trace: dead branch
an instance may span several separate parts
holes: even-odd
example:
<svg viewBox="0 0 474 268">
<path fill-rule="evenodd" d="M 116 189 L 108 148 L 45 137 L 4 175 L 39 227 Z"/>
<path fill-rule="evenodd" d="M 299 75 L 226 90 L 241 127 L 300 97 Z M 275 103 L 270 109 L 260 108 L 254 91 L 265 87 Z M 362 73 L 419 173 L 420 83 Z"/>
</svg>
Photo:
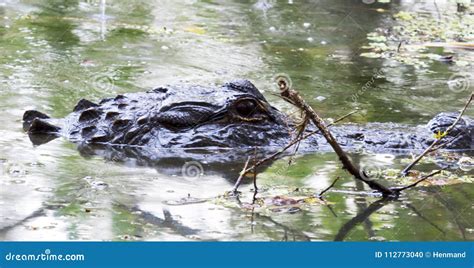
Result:
<svg viewBox="0 0 474 268">
<path fill-rule="evenodd" d="M 256 183 L 257 177 L 257 169 L 255 168 L 253 172 L 253 177 L 254 193 L 253 195 L 252 204 L 254 204 L 256 200 L 256 196 L 258 192 L 257 181 Z M 257 148 L 255 148 L 254 153 L 254 165 L 256 164 L 257 160 Z"/>
<path fill-rule="evenodd" d="M 334 187 L 337 182 L 340 178 L 341 177 L 337 177 L 331 184 L 331 185 L 322 191 L 321 192 L 319 195 L 320 200 L 321 199 L 324 193 L 325 193 L 333 187 Z"/>
<path fill-rule="evenodd" d="M 240 173 L 238 178 L 231 192 L 231 193 L 236 194 L 237 192 L 238 187 L 239 187 L 244 176 L 246 175 L 247 167 L 250 161 L 250 157 L 248 157 L 246 161 L 243 169 Z"/>
<path fill-rule="evenodd" d="M 252 171 L 255 172 L 256 168 L 261 165 L 269 161 L 274 159 L 281 154 L 294 145 L 311 136 L 321 131 L 318 129 L 307 134 L 302 137 L 298 138 L 295 139 L 283 148 L 269 156 L 260 160 L 256 162 L 254 162 L 253 166 L 247 168 L 250 158 L 248 158 L 247 162 L 244 167 L 244 168 L 241 172 L 238 179 L 234 185 L 233 189 L 231 192 L 235 194 L 237 193 L 237 190 L 241 183 L 243 176 Z M 337 119 L 332 123 L 328 124 L 328 128 L 329 127 L 345 119 L 358 111 L 353 111 Z"/>
<path fill-rule="evenodd" d="M 438 150 L 443 148 L 458 138 L 462 133 L 461 132 L 459 133 L 455 136 L 453 137 L 449 140 L 445 141 L 442 143 L 432 148 L 430 152 L 428 153 L 434 152 Z"/>
<path fill-rule="evenodd" d="M 434 147 L 438 145 L 447 135 L 445 135 L 437 139 L 428 147 L 417 157 L 401 172 L 402 176 L 406 176 L 411 169 L 427 154 L 434 151 Z M 471 93 L 471 94 L 464 107 L 452 125 L 451 125 L 446 129 L 445 134 L 448 134 L 456 125 L 460 120 L 468 107 L 472 101 L 474 97 L 474 93 Z"/>
<path fill-rule="evenodd" d="M 256 168 L 257 167 L 269 161 L 274 159 L 281 154 L 294 145 L 301 141 L 310 137 L 311 136 L 320 132 L 320 129 L 310 132 L 302 137 L 293 140 L 284 147 L 278 151 L 269 156 L 258 161 L 257 163 L 250 167 L 245 170 L 246 173 L 250 172 Z M 333 126 L 335 124 L 345 119 L 353 114 L 359 112 L 357 111 L 353 111 L 337 119 L 332 123 L 328 124 L 327 127 Z"/>
<path fill-rule="evenodd" d="M 328 129 L 324 121 L 303 99 L 298 92 L 294 90 L 289 88 L 284 80 L 280 79 L 278 82 L 280 89 L 280 94 L 286 98 L 290 99 L 293 104 L 297 107 L 305 112 L 306 114 L 317 127 L 338 156 L 344 168 L 355 178 L 365 183 L 371 188 L 380 192 L 385 196 L 393 196 L 398 194 L 398 193 L 384 186 L 373 180 L 364 178 L 364 177 L 358 168 L 352 163 L 347 155 L 338 143 L 334 137 Z"/>
<path fill-rule="evenodd" d="M 446 169 L 441 169 L 424 176 L 420 179 L 417 181 L 413 183 L 408 185 L 401 188 L 393 188 L 391 189 L 397 192 L 400 192 L 407 189 L 414 187 L 420 183 L 440 173 Z"/>
</svg>

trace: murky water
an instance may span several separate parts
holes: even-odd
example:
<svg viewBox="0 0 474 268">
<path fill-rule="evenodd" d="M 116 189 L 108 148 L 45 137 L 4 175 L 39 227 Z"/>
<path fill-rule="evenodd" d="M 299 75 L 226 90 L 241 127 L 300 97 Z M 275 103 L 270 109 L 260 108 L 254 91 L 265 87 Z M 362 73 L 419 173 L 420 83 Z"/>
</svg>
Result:
<svg viewBox="0 0 474 268">
<path fill-rule="evenodd" d="M 80 98 L 95 100 L 120 93 L 141 91 L 160 85 L 179 83 L 210 85 L 244 77 L 255 83 L 275 106 L 285 110 L 288 105 L 270 93 L 275 91 L 273 77 L 281 72 L 287 74 L 309 102 L 326 117 L 338 117 L 357 107 L 363 112 L 350 120 L 361 123 L 371 121 L 422 124 L 440 111 L 454 111 L 461 108 L 469 89 L 452 91 L 445 81 L 460 71 L 472 73 L 473 62 L 466 68 L 434 61 L 428 68 L 415 68 L 380 59 L 359 57 L 368 32 L 392 23 L 391 15 L 401 10 L 424 9 L 435 16 L 434 7 L 405 1 L 388 4 L 365 4 L 361 1 L 324 0 L 306 4 L 299 1 L 155 1 L 25 1 L 3 0 L 0 7 L 0 240 L 317 240 L 474 240 L 473 207 L 474 188 L 471 183 L 411 190 L 397 202 L 377 203 L 375 198 L 340 192 L 328 193 L 330 206 L 314 203 L 304 209 L 254 212 L 216 201 L 216 197 L 231 189 L 234 176 L 242 166 L 219 168 L 200 162 L 202 170 L 184 177 L 180 165 L 174 169 L 159 166 L 149 167 L 106 161 L 100 157 L 82 157 L 71 142 L 59 139 L 35 148 L 21 129 L 21 116 L 26 109 L 38 109 L 57 118 L 68 114 Z M 348 191 L 364 190 L 341 171 L 335 155 L 330 153 L 315 153 L 297 157 L 287 169 L 287 158 L 276 161 L 259 175 L 258 182 L 261 189 L 275 192 L 302 189 L 318 192 L 325 188 L 338 176 L 346 177 L 336 188 Z M 362 154 L 353 158 L 361 162 L 377 163 L 380 168 L 399 168 L 406 162 L 406 158 L 387 155 Z M 243 204 L 252 200 L 252 183 L 241 187 Z M 369 91 L 361 88 L 382 70 L 383 75 Z M 456 55 L 472 60 L 472 52 L 460 50 Z M 472 171 L 465 171 L 462 175 L 473 175 Z"/>
</svg>

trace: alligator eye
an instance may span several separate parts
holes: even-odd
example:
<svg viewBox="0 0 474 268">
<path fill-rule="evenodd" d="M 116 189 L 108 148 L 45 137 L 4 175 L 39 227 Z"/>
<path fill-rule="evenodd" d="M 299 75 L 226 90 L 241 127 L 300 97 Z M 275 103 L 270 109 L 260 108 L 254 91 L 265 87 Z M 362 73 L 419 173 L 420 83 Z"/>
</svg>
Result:
<svg viewBox="0 0 474 268">
<path fill-rule="evenodd" d="M 251 100 L 242 100 L 238 102 L 237 102 L 235 106 L 235 109 L 239 116 L 247 118 L 252 116 L 254 112 L 255 112 L 257 108 L 257 104 L 255 101 Z"/>
</svg>

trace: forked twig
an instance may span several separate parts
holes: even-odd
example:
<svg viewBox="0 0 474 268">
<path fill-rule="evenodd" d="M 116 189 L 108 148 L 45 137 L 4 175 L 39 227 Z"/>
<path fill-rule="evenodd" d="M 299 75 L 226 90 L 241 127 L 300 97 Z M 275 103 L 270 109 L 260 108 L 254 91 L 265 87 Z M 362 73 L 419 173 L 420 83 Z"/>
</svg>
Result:
<svg viewBox="0 0 474 268">
<path fill-rule="evenodd" d="M 257 179 L 257 169 L 255 168 L 253 172 L 253 180 L 254 192 L 252 202 L 253 205 L 255 203 L 257 194 L 258 194 Z M 254 153 L 254 166 L 257 161 L 257 148 L 255 148 Z"/>
<path fill-rule="evenodd" d="M 434 151 L 434 147 L 438 145 L 443 139 L 443 138 L 447 136 L 445 135 L 437 139 L 428 147 L 417 157 L 401 172 L 402 176 L 406 176 L 411 169 L 427 154 Z M 471 93 L 471 94 L 464 107 L 454 122 L 446 129 L 445 134 L 448 134 L 456 125 L 460 120 L 468 107 L 472 101 L 474 97 L 474 93 Z"/>
<path fill-rule="evenodd" d="M 306 114 L 317 127 L 338 156 L 343 166 L 354 178 L 363 182 L 371 188 L 380 192 L 385 196 L 396 196 L 398 193 L 372 179 L 365 177 L 362 173 L 352 162 L 334 137 L 328 129 L 324 121 L 302 98 L 297 91 L 290 89 L 285 81 L 282 79 L 277 82 L 281 91 L 281 95 L 291 100 L 294 105 L 305 112 Z"/>
<path fill-rule="evenodd" d="M 407 189 L 414 187 L 420 183 L 440 173 L 446 169 L 440 169 L 442 170 L 438 170 L 431 173 L 422 177 L 422 178 L 413 183 L 408 185 L 401 188 L 393 188 L 394 191 L 400 192 Z"/>
<path fill-rule="evenodd" d="M 331 184 L 331 185 L 327 187 L 327 188 L 320 192 L 319 197 L 321 199 L 324 193 L 325 193 L 333 187 L 334 187 L 337 182 L 340 178 L 341 177 L 337 177 Z"/>
<path fill-rule="evenodd" d="M 250 157 L 248 157 L 246 161 L 243 169 L 240 173 L 238 178 L 231 192 L 234 194 L 236 194 L 239 186 L 240 185 L 243 178 L 246 174 L 247 167 L 250 161 Z"/>
<path fill-rule="evenodd" d="M 267 157 L 260 160 L 254 165 L 246 169 L 246 173 L 250 172 L 251 171 L 256 167 L 261 165 L 266 162 L 275 158 L 279 155 L 281 154 L 294 145 L 301 141 L 310 137 L 311 136 L 320 132 L 320 129 L 310 132 L 302 137 L 294 139 L 284 147 L 278 151 Z M 332 126 L 341 121 L 345 119 L 351 115 L 358 112 L 359 111 L 353 111 L 337 119 L 332 123 L 331 123 L 326 126 L 328 127 Z"/>
<path fill-rule="evenodd" d="M 248 160 L 240 174 L 239 178 L 234 185 L 232 192 L 236 194 L 237 190 L 241 183 L 242 177 L 246 174 L 252 171 L 256 172 L 255 171 L 257 167 L 269 161 L 274 159 L 294 145 L 303 140 L 308 138 L 313 135 L 321 131 L 318 129 L 307 134 L 302 137 L 293 140 L 283 148 L 269 156 L 260 160 L 253 164 L 253 166 L 247 168 L 250 157 Z M 333 122 L 329 124 L 328 124 L 327 128 L 345 119 L 358 111 L 357 110 L 349 113 L 337 119 Z"/>
</svg>

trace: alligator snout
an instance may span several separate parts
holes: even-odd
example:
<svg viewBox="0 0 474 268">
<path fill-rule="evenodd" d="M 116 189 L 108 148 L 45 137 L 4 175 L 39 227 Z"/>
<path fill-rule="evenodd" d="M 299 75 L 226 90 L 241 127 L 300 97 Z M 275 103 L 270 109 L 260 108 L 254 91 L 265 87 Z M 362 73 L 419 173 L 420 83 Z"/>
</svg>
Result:
<svg viewBox="0 0 474 268">
<path fill-rule="evenodd" d="M 82 144 L 129 145 L 151 148 L 185 148 L 210 147 L 243 148 L 247 147 L 276 148 L 285 146 L 294 136 L 291 129 L 294 124 L 289 117 L 271 106 L 255 86 L 247 80 L 240 80 L 224 84 L 218 88 L 175 86 L 160 87 L 147 92 L 126 94 L 104 99 L 97 104 L 87 100 L 80 100 L 71 113 L 62 120 L 52 119 L 38 111 L 26 111 L 23 118 L 25 131 L 29 133 L 33 142 L 40 143 L 61 135 Z M 371 123 L 365 126 L 349 124 L 332 127 L 335 137 L 349 150 L 388 151 L 402 149 L 423 149 L 434 139 L 434 134 L 441 135 L 457 118 L 458 113 L 439 113 L 425 127 L 390 124 Z M 463 149 L 468 150 L 473 148 L 474 124 L 472 120 L 466 117 L 460 120 L 454 129 L 447 134 L 447 149 Z M 302 148 L 307 151 L 325 150 L 325 141 L 318 135 L 304 141 Z M 42 135 L 47 135 L 48 139 L 38 139 Z"/>
</svg>

